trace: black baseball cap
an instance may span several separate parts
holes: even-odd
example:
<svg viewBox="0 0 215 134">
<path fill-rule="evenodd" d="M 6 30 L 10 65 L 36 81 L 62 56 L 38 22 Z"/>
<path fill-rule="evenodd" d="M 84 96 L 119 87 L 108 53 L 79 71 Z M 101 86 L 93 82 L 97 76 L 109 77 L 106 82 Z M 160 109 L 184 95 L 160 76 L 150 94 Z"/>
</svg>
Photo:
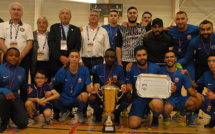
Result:
<svg viewBox="0 0 215 134">
<path fill-rule="evenodd" d="M 152 22 L 152 26 L 156 24 L 157 23 L 161 25 L 162 26 L 163 26 L 163 22 L 162 19 L 159 18 L 155 18 Z"/>
</svg>

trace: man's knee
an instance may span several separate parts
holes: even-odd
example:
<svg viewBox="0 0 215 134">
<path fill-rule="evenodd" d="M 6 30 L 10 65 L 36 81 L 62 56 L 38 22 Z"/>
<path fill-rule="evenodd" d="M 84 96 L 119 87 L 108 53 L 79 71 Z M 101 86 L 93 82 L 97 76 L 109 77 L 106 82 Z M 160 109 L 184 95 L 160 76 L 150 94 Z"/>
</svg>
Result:
<svg viewBox="0 0 215 134">
<path fill-rule="evenodd" d="M 94 105 L 98 103 L 99 103 L 99 98 L 96 96 L 98 95 L 92 94 L 89 96 L 89 103 L 90 105 Z"/>
<path fill-rule="evenodd" d="M 127 103 L 132 103 L 133 99 L 133 97 L 131 93 L 130 92 L 126 92 L 128 93 L 125 93 L 123 97 L 123 101 Z"/>
<path fill-rule="evenodd" d="M 165 105 L 164 108 L 164 115 L 168 115 L 171 114 L 172 110 L 173 110 L 173 106 L 171 105 Z"/>
<path fill-rule="evenodd" d="M 134 116 L 130 116 L 129 119 L 129 126 L 131 129 L 135 129 L 139 127 L 141 124 L 142 119 L 139 117 Z"/>
<path fill-rule="evenodd" d="M 52 95 L 51 91 L 47 91 L 45 94 L 45 98 L 48 98 L 52 96 L 53 94 Z"/>
<path fill-rule="evenodd" d="M 82 92 L 80 95 L 80 99 L 79 100 L 86 102 L 88 101 L 88 94 L 86 92 Z"/>
</svg>

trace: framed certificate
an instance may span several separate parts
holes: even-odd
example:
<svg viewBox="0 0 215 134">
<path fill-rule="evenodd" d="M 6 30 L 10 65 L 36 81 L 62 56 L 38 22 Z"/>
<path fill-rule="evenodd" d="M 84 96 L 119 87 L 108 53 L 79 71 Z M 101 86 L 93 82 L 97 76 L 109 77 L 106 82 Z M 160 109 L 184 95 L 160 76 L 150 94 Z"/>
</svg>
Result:
<svg viewBox="0 0 215 134">
<path fill-rule="evenodd" d="M 137 93 L 140 97 L 149 98 L 160 98 L 165 99 L 170 97 L 171 95 L 171 87 L 172 83 L 171 78 L 167 75 L 149 74 L 141 74 L 137 76 L 136 86 Z"/>
</svg>

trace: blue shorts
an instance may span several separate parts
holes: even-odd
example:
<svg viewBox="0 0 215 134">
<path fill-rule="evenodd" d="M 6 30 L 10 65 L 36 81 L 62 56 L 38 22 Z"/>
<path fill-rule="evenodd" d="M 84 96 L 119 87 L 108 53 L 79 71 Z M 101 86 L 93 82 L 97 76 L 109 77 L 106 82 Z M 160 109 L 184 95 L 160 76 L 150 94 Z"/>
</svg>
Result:
<svg viewBox="0 0 215 134">
<path fill-rule="evenodd" d="M 187 101 L 190 96 L 180 96 L 178 97 L 171 97 L 167 99 L 163 100 L 166 101 L 168 101 L 173 107 L 173 111 L 178 111 L 183 109 L 187 109 L 185 107 L 186 100 Z"/>
<path fill-rule="evenodd" d="M 157 99 L 161 100 L 163 103 L 163 100 L 159 98 L 135 98 L 132 103 L 132 106 L 130 110 L 129 116 L 136 116 L 142 118 L 144 117 L 145 112 L 147 108 L 148 106 L 149 108 L 149 104 L 152 100 Z"/>
<path fill-rule="evenodd" d="M 41 105 L 40 104 L 38 108 L 38 104 L 39 103 L 35 102 L 36 110 L 40 112 L 40 114 L 43 114 L 43 111 L 47 109 L 51 109 L 52 111 L 52 106 L 49 104 L 44 105 L 46 106 Z"/>
</svg>

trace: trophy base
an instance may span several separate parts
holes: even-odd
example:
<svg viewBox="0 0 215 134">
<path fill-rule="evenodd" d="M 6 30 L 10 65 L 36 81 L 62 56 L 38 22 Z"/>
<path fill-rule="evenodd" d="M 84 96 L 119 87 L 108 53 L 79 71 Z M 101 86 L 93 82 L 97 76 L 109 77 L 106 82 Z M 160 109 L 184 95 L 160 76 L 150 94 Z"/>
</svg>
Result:
<svg viewBox="0 0 215 134">
<path fill-rule="evenodd" d="M 115 125 L 108 126 L 110 125 L 106 126 L 108 125 L 103 125 L 103 129 L 102 132 L 105 133 L 115 133 Z"/>
</svg>

